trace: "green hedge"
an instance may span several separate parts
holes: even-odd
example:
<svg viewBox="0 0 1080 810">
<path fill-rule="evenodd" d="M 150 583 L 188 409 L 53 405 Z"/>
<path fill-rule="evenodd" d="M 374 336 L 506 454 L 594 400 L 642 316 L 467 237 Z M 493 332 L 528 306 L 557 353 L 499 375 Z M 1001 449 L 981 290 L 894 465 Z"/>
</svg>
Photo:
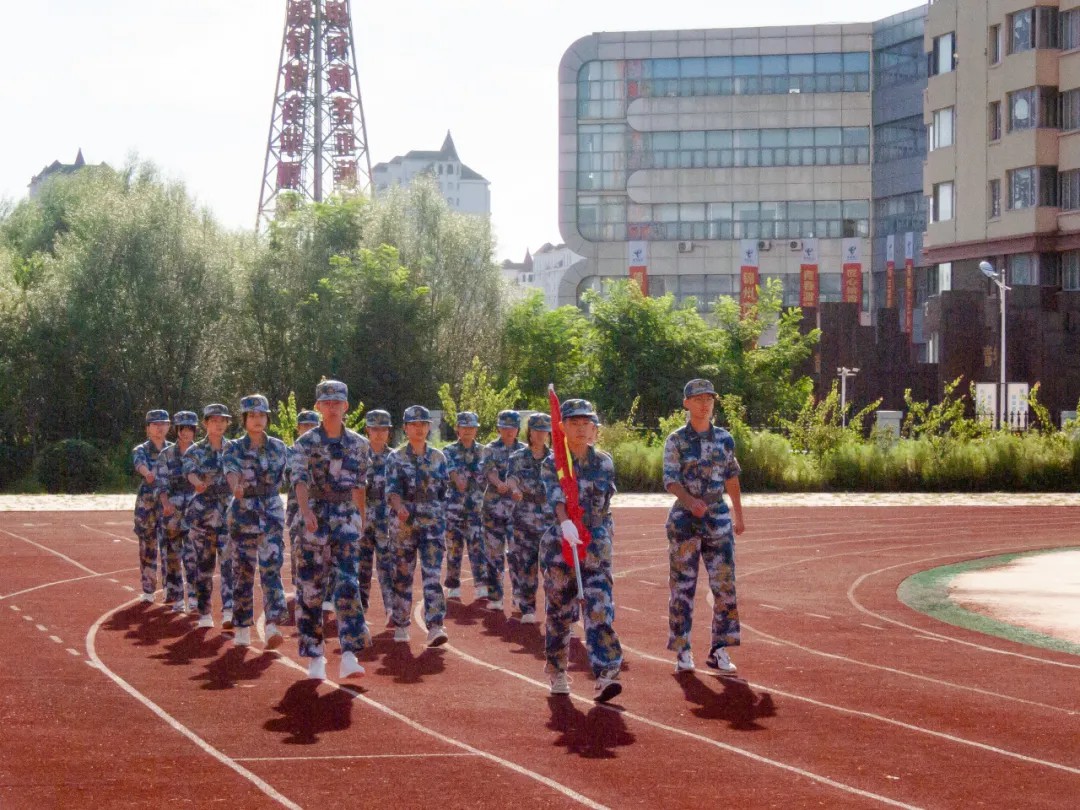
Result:
<svg viewBox="0 0 1080 810">
<path fill-rule="evenodd" d="M 36 460 L 36 477 L 48 493 L 89 493 L 97 491 L 106 480 L 108 469 L 105 457 L 95 446 L 87 442 L 75 439 L 68 439 L 57 442 L 46 447 Z"/>
</svg>

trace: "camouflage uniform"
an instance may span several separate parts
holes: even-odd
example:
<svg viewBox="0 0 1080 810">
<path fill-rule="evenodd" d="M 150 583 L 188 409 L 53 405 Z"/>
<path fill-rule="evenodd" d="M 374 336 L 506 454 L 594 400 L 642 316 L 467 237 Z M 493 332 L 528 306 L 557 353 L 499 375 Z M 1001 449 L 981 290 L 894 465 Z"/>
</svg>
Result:
<svg viewBox="0 0 1080 810">
<path fill-rule="evenodd" d="M 377 453 L 372 449 L 367 477 L 366 520 L 360 545 L 358 569 L 360 598 L 366 614 L 369 609 L 371 585 L 373 570 L 380 590 L 383 606 L 388 618 L 392 614 L 394 599 L 393 583 L 395 560 L 389 534 L 389 520 L 386 496 L 386 480 L 388 459 L 393 451 L 388 445 Z M 384 427 L 392 429 L 392 420 L 388 411 L 374 410 L 366 413 L 365 422 L 368 427 Z"/>
<path fill-rule="evenodd" d="M 338 577 L 334 600 L 338 623 L 340 644 L 343 651 L 360 652 L 369 638 L 359 594 L 357 574 L 359 541 L 362 530 L 362 517 L 353 500 L 353 490 L 365 487 L 371 449 L 367 440 L 353 430 L 345 429 L 337 439 L 329 438 L 323 425 L 299 437 L 294 446 L 290 464 L 293 485 L 304 484 L 309 487 L 310 503 L 318 524 L 315 533 L 304 529 L 299 550 L 297 595 L 300 611 L 298 622 L 300 656 L 315 658 L 323 655 L 322 603 L 326 592 L 328 578 Z M 329 382 L 319 384 L 317 395 Z M 343 389 L 345 384 L 330 380 Z M 347 391 L 340 398 L 347 400 Z"/>
<path fill-rule="evenodd" d="M 213 449 L 206 438 L 191 446 L 183 457 L 183 470 L 185 477 L 192 474 L 201 478 L 208 486 L 204 492 L 193 496 L 185 514 L 190 540 L 196 552 L 198 575 L 196 585 L 198 614 L 205 616 L 211 613 L 214 568 L 217 564 L 220 569 L 220 586 L 223 610 L 231 611 L 233 607 L 233 562 L 226 516 L 231 495 L 225 476 L 223 457 L 229 441 L 223 439 L 221 450 Z"/>
<path fill-rule="evenodd" d="M 410 624 L 413 597 L 412 588 L 417 556 L 420 560 L 424 607 L 424 621 L 429 629 L 443 625 L 446 612 L 446 602 L 440 579 L 445 548 L 445 529 L 444 502 L 449 479 L 445 457 L 441 451 L 427 445 L 422 455 L 417 455 L 407 443 L 391 453 L 387 464 L 386 493 L 388 501 L 393 494 L 399 496 L 409 516 L 404 526 L 393 510 L 390 515 L 390 529 L 396 564 L 394 579 L 395 607 L 392 617 L 393 627 L 404 628 Z"/>
<path fill-rule="evenodd" d="M 467 550 L 475 586 L 487 585 L 489 577 L 483 531 L 482 503 L 485 483 L 483 474 L 487 448 L 474 441 L 471 447 L 466 448 L 460 440 L 442 448 L 446 459 L 448 473 L 458 472 L 467 482 L 465 492 L 461 492 L 452 482 L 447 488 L 446 513 L 446 569 L 445 586 L 450 589 L 459 588 L 463 554 Z M 458 424 L 464 427 L 478 426 L 467 417 L 462 425 L 464 414 L 460 414 Z"/>
<path fill-rule="evenodd" d="M 287 463 L 284 474 L 284 479 L 287 491 L 285 522 L 288 529 L 291 575 L 292 587 L 296 590 L 297 576 L 297 568 L 299 552 L 299 543 L 303 532 L 302 521 L 299 517 L 298 504 L 296 500 L 295 488 L 292 482 L 290 466 L 294 447 L 290 446 L 288 451 L 290 463 Z M 297 419 L 297 424 L 309 424 L 316 426 L 321 422 L 318 413 L 308 410 L 298 412 Z"/>
<path fill-rule="evenodd" d="M 538 558 L 541 539 L 544 533 L 557 522 L 552 508 L 547 498 L 541 477 L 543 464 L 552 456 L 551 450 L 547 449 L 543 457 L 537 460 L 529 446 L 510 456 L 508 475 L 522 492 L 523 499 L 515 504 L 513 546 L 510 553 L 510 572 L 517 605 L 523 615 L 535 614 L 538 583 Z"/>
<path fill-rule="evenodd" d="M 514 503 L 509 493 L 503 496 L 487 477 L 494 470 L 500 479 L 505 481 L 510 455 L 526 447 L 518 440 L 508 447 L 500 438 L 485 446 L 486 455 L 483 470 L 486 487 L 483 498 L 483 520 L 488 572 L 489 599 L 493 602 L 502 602 L 504 591 L 503 582 L 506 565 L 506 555 L 513 547 L 513 517 Z M 499 416 L 499 427 L 519 427 L 520 421 L 516 411 L 503 411 Z"/>
<path fill-rule="evenodd" d="M 255 567 L 257 563 L 262 592 L 265 621 L 269 624 L 279 624 L 286 615 L 286 604 L 281 578 L 281 568 L 284 557 L 284 513 L 279 492 L 288 455 L 286 446 L 281 440 L 267 435 L 261 447 L 252 446 L 250 436 L 246 435 L 229 443 L 224 456 L 225 474 L 239 474 L 244 497 L 231 501 L 228 513 L 228 527 L 233 551 L 234 601 L 234 621 L 237 628 L 249 627 L 253 624 Z"/>
<path fill-rule="evenodd" d="M 726 479 L 739 475 L 740 467 L 734 453 L 734 440 L 726 430 L 713 426 L 699 434 L 688 424 L 670 435 L 666 440 L 663 459 L 663 481 L 665 488 L 672 483 L 680 484 L 694 497 L 705 501 L 708 507 L 705 517 L 697 518 L 677 500 L 671 508 L 666 525 L 669 547 L 670 576 L 669 632 L 668 649 L 677 652 L 691 649 L 689 640 L 700 559 L 703 559 L 715 601 L 711 634 L 711 649 L 739 645 L 740 627 L 736 603 L 733 525 L 727 504 L 723 498 Z"/>
<path fill-rule="evenodd" d="M 194 489 L 183 473 L 183 462 L 179 444 L 173 444 L 159 454 L 154 468 L 155 480 L 155 497 L 160 501 L 160 495 L 165 494 L 175 510 L 171 516 L 162 516 L 167 571 L 166 578 L 166 601 L 177 602 L 184 600 L 192 607 L 196 604 L 196 585 L 198 577 L 197 555 L 191 540 L 185 513 L 194 495 Z M 198 419 L 195 413 L 188 411 L 180 411 L 174 417 L 176 426 L 196 427 Z"/>
<path fill-rule="evenodd" d="M 585 459 L 573 459 L 574 474 L 577 480 L 580 503 L 584 511 L 583 521 L 591 536 L 581 568 L 584 597 L 585 642 L 593 674 L 598 677 L 604 672 L 619 671 L 622 659 L 621 645 L 613 626 L 614 616 L 612 562 L 613 523 L 610 508 L 611 497 L 615 492 L 614 467 L 610 455 L 589 447 Z M 556 524 L 547 529 L 541 541 L 540 554 L 547 605 L 545 653 L 549 672 L 564 672 L 567 666 L 568 648 L 577 590 L 574 568 L 563 559 L 561 528 Z M 545 461 L 542 470 L 542 478 L 551 508 L 566 501 L 551 454 Z M 566 406 L 581 400 L 567 400 L 563 405 L 566 419 Z"/>
<path fill-rule="evenodd" d="M 142 479 L 137 492 L 134 513 L 134 531 L 138 539 L 142 590 L 144 594 L 153 594 L 157 588 L 158 547 L 164 544 L 162 505 L 159 500 L 156 484 L 149 484 Z M 133 448 L 132 459 L 134 468 L 144 466 L 153 473 L 159 454 L 173 445 L 166 441 L 160 449 L 148 440 Z M 169 420 L 168 414 L 163 411 L 149 411 L 146 423 Z M 168 581 L 168 555 L 162 561 L 162 579 Z"/>
</svg>

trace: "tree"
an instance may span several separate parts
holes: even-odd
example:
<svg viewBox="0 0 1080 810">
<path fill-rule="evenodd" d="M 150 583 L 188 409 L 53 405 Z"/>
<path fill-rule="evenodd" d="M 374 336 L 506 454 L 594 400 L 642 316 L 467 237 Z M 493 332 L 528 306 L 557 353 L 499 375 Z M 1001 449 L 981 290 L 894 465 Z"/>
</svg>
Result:
<svg viewBox="0 0 1080 810">
<path fill-rule="evenodd" d="M 480 426 L 485 435 L 494 433 L 499 411 L 516 407 L 522 396 L 514 377 L 502 388 L 496 388 L 489 370 L 479 357 L 473 356 L 470 370 L 463 375 L 458 396 L 454 396 L 448 383 L 444 383 L 439 389 L 439 397 L 445 413 L 448 419 L 454 419 L 457 413 L 464 411 L 472 411 L 478 415 Z"/>
</svg>

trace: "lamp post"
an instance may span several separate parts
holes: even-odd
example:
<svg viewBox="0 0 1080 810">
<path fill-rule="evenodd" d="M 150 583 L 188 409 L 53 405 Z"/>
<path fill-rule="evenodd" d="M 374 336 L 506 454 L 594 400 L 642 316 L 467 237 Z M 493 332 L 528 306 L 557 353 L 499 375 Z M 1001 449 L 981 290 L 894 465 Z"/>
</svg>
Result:
<svg viewBox="0 0 1080 810">
<path fill-rule="evenodd" d="M 1012 289 L 1005 284 L 1003 272 L 999 273 L 988 261 L 981 261 L 978 268 L 984 275 L 995 283 L 999 289 L 1000 307 L 1000 335 L 1001 339 L 1000 354 L 1000 386 L 998 416 L 998 429 L 1006 428 L 1008 422 L 1007 403 L 1006 358 L 1006 291 Z"/>
<path fill-rule="evenodd" d="M 859 368 L 838 367 L 837 372 L 841 380 L 841 403 L 840 403 L 842 419 L 842 426 L 846 427 L 846 382 L 849 377 L 853 377 L 859 372 Z"/>
</svg>

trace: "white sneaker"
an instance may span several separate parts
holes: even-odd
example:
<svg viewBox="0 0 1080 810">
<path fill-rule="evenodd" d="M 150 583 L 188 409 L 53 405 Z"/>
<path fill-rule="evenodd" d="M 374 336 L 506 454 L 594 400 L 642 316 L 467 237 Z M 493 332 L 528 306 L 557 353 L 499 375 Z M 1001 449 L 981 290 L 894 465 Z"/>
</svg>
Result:
<svg viewBox="0 0 1080 810">
<path fill-rule="evenodd" d="M 449 599 L 461 599 L 461 591 L 460 587 L 448 589 L 446 596 Z"/>
<path fill-rule="evenodd" d="M 279 629 L 275 624 L 267 624 L 265 627 L 265 645 L 267 649 L 277 649 L 284 641 L 283 635 Z"/>
<path fill-rule="evenodd" d="M 308 679 L 325 680 L 326 676 L 326 657 L 319 656 L 312 659 L 308 669 Z"/>
<path fill-rule="evenodd" d="M 172 608 L 173 612 L 178 613 L 186 613 L 187 607 L 185 600 L 181 599 L 173 603 Z"/>
<path fill-rule="evenodd" d="M 201 615 L 197 624 L 197 627 L 202 628 L 210 628 L 214 627 L 214 620 L 211 614 L 205 614 Z"/>
<path fill-rule="evenodd" d="M 365 669 L 358 661 L 355 654 L 351 651 L 347 651 L 342 654 L 340 663 L 339 676 L 340 679 L 357 678 L 365 676 Z"/>
<path fill-rule="evenodd" d="M 526 624 L 531 625 L 537 623 L 537 619 L 535 613 L 529 612 L 522 614 L 520 621 L 521 624 Z"/>
<path fill-rule="evenodd" d="M 605 703 L 620 694 L 622 690 L 622 684 L 618 681 L 619 669 L 610 669 L 602 672 L 596 680 L 594 700 L 599 703 Z"/>
<path fill-rule="evenodd" d="M 152 603 L 155 601 L 155 597 L 153 593 L 143 593 L 141 596 L 141 601 L 145 603 Z"/>
<path fill-rule="evenodd" d="M 565 671 L 559 671 L 550 676 L 550 694 L 555 695 L 566 695 L 570 694 L 570 679 Z"/>
<path fill-rule="evenodd" d="M 407 627 L 399 627 L 395 629 L 393 639 L 396 642 L 409 642 L 409 632 Z"/>
<path fill-rule="evenodd" d="M 676 673 L 683 672 L 691 672 L 695 670 L 695 666 L 692 651 L 687 648 L 678 654 L 675 665 L 675 669 Z"/>
<path fill-rule="evenodd" d="M 493 611 L 500 611 L 500 612 L 504 610 L 504 605 L 502 600 L 493 600 L 487 605 L 487 609 Z"/>
<path fill-rule="evenodd" d="M 474 587 L 474 594 L 475 598 L 480 599 L 484 599 L 488 598 L 488 587 L 482 585 Z"/>
<path fill-rule="evenodd" d="M 731 660 L 728 654 L 724 648 L 718 646 L 710 655 L 706 662 L 709 667 L 725 673 L 732 673 L 736 671 L 737 667 Z"/>
<path fill-rule="evenodd" d="M 230 609 L 223 609 L 223 615 L 222 628 L 227 630 L 229 629 L 233 629 L 234 625 L 233 618 L 233 611 Z"/>
<path fill-rule="evenodd" d="M 426 642 L 428 647 L 437 647 L 447 643 L 448 637 L 444 628 L 440 625 L 435 625 L 429 628 Z"/>
<path fill-rule="evenodd" d="M 334 601 L 324 601 L 322 604 L 322 612 L 334 612 Z"/>
<path fill-rule="evenodd" d="M 242 627 L 236 629 L 234 637 L 234 644 L 238 646 L 249 646 L 251 642 L 250 631 L 250 627 Z"/>
</svg>

